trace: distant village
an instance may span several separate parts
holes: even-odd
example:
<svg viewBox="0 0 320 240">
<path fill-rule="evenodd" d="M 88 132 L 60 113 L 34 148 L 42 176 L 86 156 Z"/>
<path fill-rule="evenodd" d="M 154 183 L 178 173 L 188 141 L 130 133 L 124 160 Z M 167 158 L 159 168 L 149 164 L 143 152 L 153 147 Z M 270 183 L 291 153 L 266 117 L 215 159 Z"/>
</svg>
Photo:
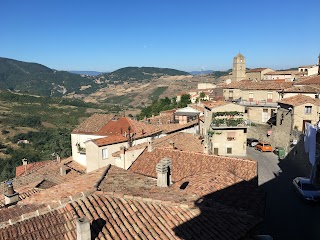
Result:
<svg viewBox="0 0 320 240">
<path fill-rule="evenodd" d="M 191 102 L 187 107 L 160 112 L 159 116 L 153 116 L 139 121 L 131 117 L 108 114 L 94 114 L 79 124 L 71 133 L 72 156 L 65 160 L 56 155 L 54 160 L 30 163 L 25 158 L 16 170 L 16 177 L 0 184 L 3 193 L 0 197 L 0 239 L 188 239 L 250 239 L 259 234 L 259 227 L 263 221 L 267 194 L 259 187 L 258 160 L 248 156 L 248 148 L 253 148 L 247 139 L 257 139 L 262 147 L 265 142 L 273 147 L 272 151 L 282 149 L 283 158 L 292 154 L 305 156 L 300 147 L 307 126 L 317 127 L 319 122 L 320 104 L 320 55 L 316 64 L 288 71 L 276 71 L 269 68 L 258 68 L 247 70 L 246 59 L 240 52 L 233 58 L 232 75 L 221 84 L 199 83 L 197 88 L 180 93 L 175 100 L 180 101 L 183 95 L 189 94 Z M 320 183 L 320 169 L 314 168 L 314 183 Z M 320 136 L 316 137 L 314 146 L 318 149 L 320 142 Z"/>
</svg>

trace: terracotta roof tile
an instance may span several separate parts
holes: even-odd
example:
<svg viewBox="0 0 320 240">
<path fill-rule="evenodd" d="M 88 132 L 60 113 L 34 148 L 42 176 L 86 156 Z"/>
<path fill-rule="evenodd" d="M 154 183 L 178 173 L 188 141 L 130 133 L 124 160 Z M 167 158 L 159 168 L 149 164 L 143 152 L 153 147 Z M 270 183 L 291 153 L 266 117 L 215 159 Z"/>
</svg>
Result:
<svg viewBox="0 0 320 240">
<path fill-rule="evenodd" d="M 282 91 L 286 93 L 315 93 L 319 93 L 320 91 L 320 84 L 318 85 L 295 85 L 289 88 L 287 88 L 283 90 Z"/>
<path fill-rule="evenodd" d="M 21 165 L 16 167 L 16 177 L 21 176 L 25 174 L 36 170 L 53 161 L 41 161 L 39 162 L 35 162 L 29 163 L 26 165 Z"/>
<path fill-rule="evenodd" d="M 281 103 L 293 106 L 299 106 L 306 103 L 310 103 L 316 105 L 316 106 L 320 106 L 320 100 L 318 99 L 311 98 L 311 97 L 300 94 L 294 96 L 282 99 L 282 100 L 278 102 Z"/>
<path fill-rule="evenodd" d="M 266 68 L 255 68 L 248 70 L 247 73 L 254 72 L 263 72 L 261 71 L 268 69 Z"/>
<path fill-rule="evenodd" d="M 191 121 L 185 124 L 174 123 L 170 124 L 162 124 L 156 125 L 157 127 L 163 131 L 163 133 L 169 134 L 170 133 L 177 132 L 175 131 L 180 131 L 184 129 L 189 128 L 198 124 L 198 120 L 193 120 L 195 121 Z"/>
<path fill-rule="evenodd" d="M 93 140 L 91 141 L 93 142 L 98 146 L 104 146 L 116 143 L 119 143 L 128 141 L 128 138 L 121 135 L 120 136 L 114 135 L 116 136 L 110 136 L 106 137 Z"/>
<path fill-rule="evenodd" d="M 114 116 L 113 114 L 93 114 L 92 116 L 85 120 L 81 123 L 74 129 L 72 133 L 97 133 L 107 122 L 111 120 Z"/>
<path fill-rule="evenodd" d="M 280 70 L 278 71 L 274 71 L 266 73 L 265 75 L 296 75 L 301 73 L 297 70 Z"/>
<path fill-rule="evenodd" d="M 320 84 L 320 75 L 315 76 L 307 77 L 300 81 L 294 83 L 294 85 L 305 85 L 316 84 Z"/>
<path fill-rule="evenodd" d="M 44 204 L 49 205 L 58 201 L 64 198 L 68 198 L 69 196 L 73 196 L 88 191 L 95 191 L 95 185 L 104 173 L 107 168 L 101 168 L 97 170 L 77 177 L 70 180 L 51 187 L 51 188 L 45 190 L 35 194 L 21 201 L 22 204 Z"/>
<path fill-rule="evenodd" d="M 230 103 L 231 102 L 221 101 L 205 101 L 201 103 L 206 107 L 210 109 L 212 109 L 216 107 L 222 106 Z"/>
<path fill-rule="evenodd" d="M 251 81 L 243 80 L 242 81 L 231 83 L 225 86 L 224 88 L 227 89 L 232 89 L 251 90 L 280 90 L 291 87 L 293 84 L 293 82 L 288 82 L 273 80 L 252 81 Z"/>
<path fill-rule="evenodd" d="M 94 195 L 69 203 L 62 209 L 52 211 L 46 214 L 19 222 L 7 227 L 0 229 L 0 239 L 16 239 L 76 239 L 76 226 L 75 222 L 77 217 L 87 216 L 90 220 L 92 238 L 101 239 L 155 239 L 159 238 L 164 239 L 191 239 L 195 238 L 228 239 L 239 239 L 245 236 L 248 230 L 254 227 L 260 221 L 249 214 L 233 213 L 231 219 L 229 211 L 219 210 L 208 210 L 183 208 L 175 205 L 132 199 L 120 198 L 109 196 L 98 195 Z"/>
<path fill-rule="evenodd" d="M 11 180 L 13 184 L 15 189 L 22 188 L 20 187 L 26 186 L 35 182 L 40 182 L 45 179 L 50 181 L 56 184 L 59 184 L 63 182 L 73 178 L 80 175 L 84 174 L 84 171 L 82 171 L 83 167 L 77 167 L 81 166 L 70 159 L 72 158 L 62 159 L 61 162 L 51 161 L 35 170 L 31 172 L 27 173 L 22 176 L 17 177 Z M 68 173 L 62 177 L 60 174 L 60 168 L 63 166 L 68 169 Z M 0 191 L 4 189 L 6 183 L 2 182 L 4 183 L 0 183 Z M 70 163 L 72 167 L 68 167 Z"/>
<path fill-rule="evenodd" d="M 214 172 L 218 170 L 229 171 L 235 163 L 237 167 L 235 175 L 245 180 L 249 180 L 257 176 L 256 166 L 256 162 L 249 160 L 240 159 L 213 155 L 209 155 L 200 153 L 188 152 L 177 150 L 168 149 L 160 148 L 155 148 L 153 152 L 144 151 L 136 160 L 129 169 L 130 171 L 152 177 L 157 177 L 156 168 L 156 164 L 163 158 L 168 157 L 172 159 L 172 177 L 173 181 L 179 181 L 187 176 L 191 176 L 196 174 L 208 172 Z"/>
</svg>

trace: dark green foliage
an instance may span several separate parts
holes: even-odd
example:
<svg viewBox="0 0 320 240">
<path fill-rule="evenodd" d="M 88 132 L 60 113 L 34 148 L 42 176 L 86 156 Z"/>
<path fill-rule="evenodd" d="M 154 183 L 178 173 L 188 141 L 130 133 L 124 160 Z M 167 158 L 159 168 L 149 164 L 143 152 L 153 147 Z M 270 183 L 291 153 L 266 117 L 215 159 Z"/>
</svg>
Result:
<svg viewBox="0 0 320 240">
<path fill-rule="evenodd" d="M 149 97 L 151 100 L 157 100 L 161 94 L 167 90 L 168 86 L 164 87 L 160 87 L 156 88 L 153 92 Z"/>
<path fill-rule="evenodd" d="M 28 133 L 24 133 L 18 134 L 10 140 L 14 143 L 18 142 L 18 140 L 23 139 L 30 141 L 30 144 L 19 144 L 20 148 L 15 148 L 7 147 L 6 151 L 6 153 L 10 155 L 10 158 L 6 159 L 0 159 L 0 181 L 15 177 L 15 168 L 21 164 L 21 159 L 26 158 L 30 162 L 37 162 L 43 160 L 48 160 L 52 159 L 52 154 L 54 153 L 58 154 L 63 158 L 67 157 L 71 155 L 71 150 L 70 131 L 66 129 L 42 129 L 38 132 L 29 131 Z M 1 146 L 5 147 L 7 146 L 2 145 Z"/>
<path fill-rule="evenodd" d="M 226 76 L 230 74 L 232 71 L 232 69 L 230 69 L 226 71 L 215 71 L 209 74 L 209 76 L 214 76 L 212 77 L 218 78 L 222 76 Z"/>
<path fill-rule="evenodd" d="M 64 71 L 56 71 L 39 64 L 34 63 L 30 63 L 4 58 L 0 58 L 0 89 L 9 89 L 17 91 L 45 96 L 61 96 L 67 93 L 73 92 L 80 93 L 80 87 L 84 85 L 91 85 L 92 87 L 85 90 L 87 92 L 94 92 L 99 86 L 91 79 L 75 74 Z M 62 87 L 66 89 L 65 93 Z"/>
<path fill-rule="evenodd" d="M 212 124 L 218 127 L 222 124 L 226 124 L 228 126 L 237 126 L 242 123 L 243 123 L 243 118 L 233 118 L 236 116 L 243 116 L 243 113 L 236 111 L 229 111 L 231 112 L 225 111 L 227 112 L 216 112 L 212 113 Z M 219 118 L 223 116 L 227 116 L 231 118 Z"/>
<path fill-rule="evenodd" d="M 149 80 L 153 79 L 152 78 L 164 76 L 190 75 L 190 74 L 186 72 L 173 69 L 166 68 L 146 67 L 126 67 L 117 70 L 113 72 L 100 75 L 101 76 L 105 77 L 105 79 L 110 81 L 110 83 L 114 83 L 127 81 L 130 82 L 138 82 L 144 80 L 144 81 Z"/>
<path fill-rule="evenodd" d="M 169 99 L 168 97 L 158 100 L 154 100 L 152 104 L 149 106 L 142 109 L 141 108 L 141 112 L 137 117 L 138 119 L 142 119 L 145 117 L 150 117 L 153 115 L 157 115 L 162 111 L 170 110 L 176 108 L 182 108 L 187 106 L 187 104 L 191 102 L 190 99 L 190 95 L 188 94 L 182 95 L 181 100 L 181 101 L 177 103 L 176 100 L 176 98 Z"/>
</svg>

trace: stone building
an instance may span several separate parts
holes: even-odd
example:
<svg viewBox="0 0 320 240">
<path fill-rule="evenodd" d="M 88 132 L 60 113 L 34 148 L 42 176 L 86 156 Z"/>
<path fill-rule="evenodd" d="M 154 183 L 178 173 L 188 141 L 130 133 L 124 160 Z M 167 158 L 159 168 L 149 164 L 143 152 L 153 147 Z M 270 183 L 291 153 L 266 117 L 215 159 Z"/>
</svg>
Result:
<svg viewBox="0 0 320 240">
<path fill-rule="evenodd" d="M 290 127 L 287 129 L 291 132 L 294 129 L 304 132 L 305 122 L 308 122 L 312 124 L 316 124 L 319 120 L 319 116 L 320 100 L 318 99 L 314 99 L 310 97 L 300 94 L 283 99 L 279 102 L 279 107 L 277 115 L 277 126 L 290 123 Z"/>
<path fill-rule="evenodd" d="M 241 115 L 245 115 L 245 107 L 243 106 L 228 102 L 221 101 L 217 102 L 209 102 L 205 103 L 205 114 L 204 121 L 200 123 L 200 128 L 201 134 L 204 138 L 204 145 L 207 153 L 216 155 L 235 156 L 246 156 L 246 146 L 247 126 L 244 125 L 242 121 L 236 124 L 228 124 L 227 121 L 236 120 L 241 118 L 246 120 L 246 116 L 231 116 L 228 112 L 237 112 L 241 114 Z M 224 123 L 214 123 L 213 118 L 213 113 L 217 113 L 221 114 L 225 113 L 227 115 L 217 117 L 217 118 L 226 120 Z"/>
<path fill-rule="evenodd" d="M 245 58 L 240 52 L 238 55 L 233 58 L 233 63 L 232 78 L 232 82 L 237 82 L 246 79 L 246 65 Z"/>
</svg>

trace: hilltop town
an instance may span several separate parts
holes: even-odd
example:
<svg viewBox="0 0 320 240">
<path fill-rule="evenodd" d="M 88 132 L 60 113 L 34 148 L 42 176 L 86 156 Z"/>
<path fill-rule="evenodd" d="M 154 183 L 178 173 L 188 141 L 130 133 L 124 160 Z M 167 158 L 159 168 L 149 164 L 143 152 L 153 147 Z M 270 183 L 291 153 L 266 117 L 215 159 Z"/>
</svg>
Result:
<svg viewBox="0 0 320 240">
<path fill-rule="evenodd" d="M 217 81 L 213 78 L 202 76 L 177 94 L 171 88 L 172 98 L 177 104 L 187 97 L 188 106 L 164 110 L 157 115 L 145 116 L 141 119 L 123 114 L 95 113 L 80 122 L 70 133 L 72 156 L 65 158 L 56 154 L 46 161 L 30 162 L 25 158 L 16 169 L 16 176 L 1 183 L 2 195 L 0 199 L 0 239 L 254 239 L 259 235 L 270 235 L 282 221 L 294 222 L 295 211 L 302 212 L 299 218 L 317 219 L 317 212 L 300 202 L 299 196 L 292 191 L 292 180 L 296 177 L 311 177 L 316 187 L 320 182 L 320 174 L 318 154 L 311 159 L 309 152 L 319 150 L 320 138 L 318 132 L 305 144 L 307 132 L 317 128 L 319 122 L 320 92 L 320 55 L 317 64 L 299 67 L 295 70 L 279 71 L 264 67 L 247 70 L 246 59 L 240 52 L 233 58 L 232 73 Z M 193 78 L 185 74 L 184 76 L 160 76 L 157 88 L 179 80 Z M 85 97 L 88 102 L 97 102 L 93 95 L 103 98 L 107 91 L 113 91 L 121 86 L 113 85 Z M 301 223 L 297 222 L 292 225 L 292 234 L 302 238 L 304 232 L 295 233 L 294 228 Z M 134 87 L 128 87 L 122 86 L 129 94 Z M 314 145 L 314 149 L 305 150 L 306 145 Z M 143 95 L 133 105 L 143 101 Z M 291 215 L 283 214 L 291 211 Z"/>
</svg>

